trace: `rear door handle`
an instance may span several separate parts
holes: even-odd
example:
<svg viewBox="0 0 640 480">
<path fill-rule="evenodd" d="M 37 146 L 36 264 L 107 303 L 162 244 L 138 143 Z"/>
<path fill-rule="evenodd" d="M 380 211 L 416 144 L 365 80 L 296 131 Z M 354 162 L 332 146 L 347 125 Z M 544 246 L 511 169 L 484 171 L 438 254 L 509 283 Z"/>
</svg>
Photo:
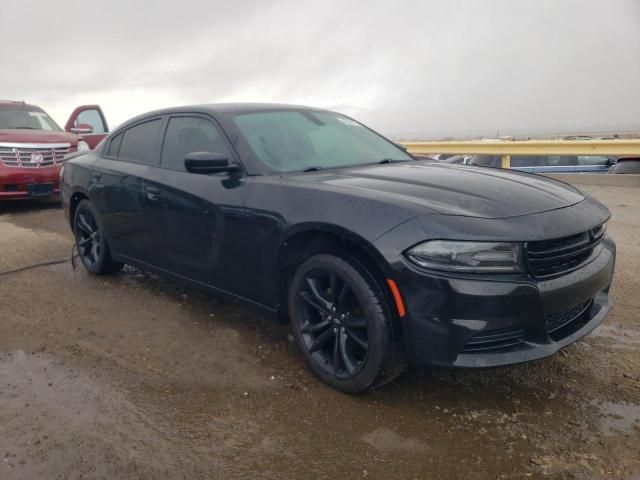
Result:
<svg viewBox="0 0 640 480">
<path fill-rule="evenodd" d="M 145 194 L 148 200 L 155 201 L 160 198 L 160 190 L 154 187 L 145 187 Z"/>
<path fill-rule="evenodd" d="M 91 173 L 91 179 L 94 181 L 99 181 L 101 177 L 101 173 L 95 171 Z"/>
</svg>

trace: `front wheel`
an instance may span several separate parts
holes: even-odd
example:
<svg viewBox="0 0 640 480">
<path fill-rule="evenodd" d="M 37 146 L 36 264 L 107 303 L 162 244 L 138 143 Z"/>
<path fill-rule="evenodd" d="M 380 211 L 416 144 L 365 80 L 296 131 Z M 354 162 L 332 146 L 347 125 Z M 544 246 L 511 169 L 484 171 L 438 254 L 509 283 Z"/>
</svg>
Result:
<svg viewBox="0 0 640 480">
<path fill-rule="evenodd" d="M 73 228 L 76 239 L 76 244 L 78 251 L 78 255 L 86 269 L 93 274 L 102 275 L 114 272 L 119 270 L 123 267 L 122 263 L 113 261 L 108 245 L 104 236 L 102 225 L 99 218 L 97 210 L 89 200 L 82 200 L 77 207 L 74 215 Z"/>
<path fill-rule="evenodd" d="M 295 273 L 289 289 L 289 312 L 296 340 L 309 367 L 324 382 L 346 393 L 358 393 L 374 389 L 392 380 L 400 374 L 404 367 L 404 359 L 394 331 L 392 319 L 384 297 L 370 274 L 357 262 L 329 254 L 319 254 L 311 257 L 302 264 Z"/>
</svg>

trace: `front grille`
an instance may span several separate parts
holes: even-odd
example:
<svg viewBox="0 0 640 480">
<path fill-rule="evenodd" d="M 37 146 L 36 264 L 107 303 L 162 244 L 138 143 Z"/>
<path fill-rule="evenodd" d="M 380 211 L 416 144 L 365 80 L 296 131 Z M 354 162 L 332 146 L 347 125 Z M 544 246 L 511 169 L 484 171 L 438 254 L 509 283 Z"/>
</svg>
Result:
<svg viewBox="0 0 640 480">
<path fill-rule="evenodd" d="M 546 325 L 548 333 L 552 333 L 568 325 L 583 314 L 590 306 L 593 300 L 594 299 L 590 299 L 570 309 L 552 314 L 546 316 Z"/>
<path fill-rule="evenodd" d="M 70 149 L 70 144 L 0 144 L 0 161 L 5 167 L 24 168 L 41 168 L 61 164 L 64 160 Z"/>
<path fill-rule="evenodd" d="M 569 272 L 579 267 L 591 257 L 604 238 L 604 229 L 602 225 L 589 231 L 574 235 L 551 240 L 528 242 L 526 246 L 526 253 L 528 262 L 534 275 L 539 278 L 545 278 Z"/>
<path fill-rule="evenodd" d="M 500 350 L 512 347 L 520 344 L 524 342 L 524 329 L 520 328 L 509 328 L 505 329 L 497 329 L 479 333 L 472 338 L 463 349 L 463 353 Z"/>
</svg>

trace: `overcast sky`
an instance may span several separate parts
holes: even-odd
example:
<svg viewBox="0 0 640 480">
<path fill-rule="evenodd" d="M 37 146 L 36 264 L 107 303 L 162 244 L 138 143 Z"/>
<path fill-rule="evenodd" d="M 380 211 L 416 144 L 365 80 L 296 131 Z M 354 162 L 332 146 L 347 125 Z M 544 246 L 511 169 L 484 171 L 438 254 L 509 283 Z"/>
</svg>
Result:
<svg viewBox="0 0 640 480">
<path fill-rule="evenodd" d="M 112 127 L 138 113 L 167 106 L 219 101 L 254 101 L 300 103 L 343 111 L 396 139 L 541 134 L 640 130 L 640 0 L 417 0 L 413 1 L 191 0 L 111 0 L 104 2 L 53 0 L 0 0 L 0 98 L 21 99 L 40 105 L 62 124 L 76 104 L 100 103 Z"/>
</svg>

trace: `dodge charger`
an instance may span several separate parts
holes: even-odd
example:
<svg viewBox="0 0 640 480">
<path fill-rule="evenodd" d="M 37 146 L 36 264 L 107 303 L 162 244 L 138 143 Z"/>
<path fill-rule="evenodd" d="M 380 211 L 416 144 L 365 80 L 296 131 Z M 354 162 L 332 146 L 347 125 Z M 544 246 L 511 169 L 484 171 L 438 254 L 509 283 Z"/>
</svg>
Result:
<svg viewBox="0 0 640 480">
<path fill-rule="evenodd" d="M 527 173 L 433 162 L 414 158 L 401 147 L 348 116 L 325 110 L 298 106 L 263 104 L 215 104 L 159 110 L 133 118 L 116 129 L 94 150 L 67 161 L 62 173 L 62 199 L 83 265 L 94 275 L 117 272 L 125 263 L 182 281 L 216 294 L 232 296 L 259 307 L 290 323 L 304 362 L 322 381 L 343 392 L 356 393 L 375 389 L 397 377 L 407 365 L 418 368 L 478 368 L 502 366 L 544 358 L 588 334 L 602 322 L 610 309 L 609 291 L 615 264 L 615 244 L 605 233 L 610 212 L 596 200 L 565 183 Z"/>
</svg>

